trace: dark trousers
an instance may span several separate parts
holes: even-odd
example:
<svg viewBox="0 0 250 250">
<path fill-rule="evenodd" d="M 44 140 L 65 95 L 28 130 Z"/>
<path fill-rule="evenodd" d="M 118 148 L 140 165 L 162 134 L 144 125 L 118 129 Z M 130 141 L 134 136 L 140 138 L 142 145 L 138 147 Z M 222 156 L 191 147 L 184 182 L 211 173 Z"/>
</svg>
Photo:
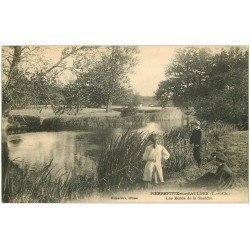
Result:
<svg viewBox="0 0 250 250">
<path fill-rule="evenodd" d="M 194 146 L 193 150 L 193 154 L 194 158 L 198 165 L 199 166 L 201 165 L 202 159 L 202 153 L 201 146 Z"/>
</svg>

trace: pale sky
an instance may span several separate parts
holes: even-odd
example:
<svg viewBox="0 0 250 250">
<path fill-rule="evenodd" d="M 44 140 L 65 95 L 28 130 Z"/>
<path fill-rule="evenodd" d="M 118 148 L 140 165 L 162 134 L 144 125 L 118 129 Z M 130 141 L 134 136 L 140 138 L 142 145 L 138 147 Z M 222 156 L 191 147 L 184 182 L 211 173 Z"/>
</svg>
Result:
<svg viewBox="0 0 250 250">
<path fill-rule="evenodd" d="M 143 96 L 152 96 L 156 90 L 160 81 L 164 80 L 164 75 L 167 65 L 170 63 L 174 56 L 175 52 L 178 47 L 176 46 L 139 46 L 138 65 L 134 69 L 134 73 L 130 76 L 131 82 L 132 87 L 133 86 L 134 90 L 138 92 Z"/>
<path fill-rule="evenodd" d="M 157 89 L 159 82 L 165 79 L 165 72 L 167 65 L 171 63 L 177 49 L 187 47 L 185 46 L 139 46 L 139 52 L 138 57 L 139 61 L 138 65 L 134 69 L 134 74 L 130 76 L 131 82 L 132 87 L 133 86 L 134 90 L 138 92 L 143 96 L 152 96 Z M 210 48 L 213 53 L 219 52 L 223 48 L 225 48 L 229 46 L 199 46 L 202 47 L 206 47 Z"/>
</svg>

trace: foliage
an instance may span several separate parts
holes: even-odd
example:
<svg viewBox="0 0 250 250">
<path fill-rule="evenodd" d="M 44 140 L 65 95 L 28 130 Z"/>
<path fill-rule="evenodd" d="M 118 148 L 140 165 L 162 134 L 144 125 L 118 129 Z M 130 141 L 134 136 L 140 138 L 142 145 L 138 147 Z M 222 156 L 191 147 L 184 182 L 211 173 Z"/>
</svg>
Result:
<svg viewBox="0 0 250 250">
<path fill-rule="evenodd" d="M 138 108 L 133 106 L 127 106 L 129 107 L 124 107 L 121 111 L 121 116 L 124 117 L 135 115 L 137 114 Z"/>
<path fill-rule="evenodd" d="M 206 73 L 211 64 L 211 55 L 209 50 L 206 48 L 191 47 L 186 49 L 178 50 L 174 59 L 171 65 L 167 68 L 166 73 L 166 80 L 160 83 L 159 87 L 156 93 L 156 98 L 161 102 L 162 106 L 165 106 L 167 102 L 171 97 L 176 105 L 181 106 L 189 106 L 196 97 L 198 85 L 203 85 L 206 81 L 208 77 Z"/>
<path fill-rule="evenodd" d="M 63 94 L 65 98 L 65 105 L 68 107 L 75 107 L 77 110 L 81 107 L 100 107 L 101 103 L 97 97 L 96 99 L 95 92 L 93 86 L 88 84 L 86 79 L 85 78 L 86 82 L 80 83 L 77 81 L 67 84 L 63 89 Z"/>
<path fill-rule="evenodd" d="M 131 88 L 126 88 L 123 93 L 120 97 L 121 98 L 116 99 L 113 104 L 116 105 L 135 107 L 139 106 L 141 98 L 141 97 L 138 93 L 134 92 Z"/>
<path fill-rule="evenodd" d="M 8 122 L 11 124 L 8 130 L 12 130 L 16 131 L 18 130 L 31 131 L 38 131 L 41 129 L 40 122 L 40 117 L 35 116 L 19 115 L 10 115 L 8 119 Z"/>
<path fill-rule="evenodd" d="M 166 80 L 160 83 L 155 97 L 160 101 L 162 106 L 166 106 L 166 103 L 172 98 L 175 105 L 183 107 L 194 107 L 199 117 L 211 120 L 221 120 L 236 124 L 242 128 L 247 128 L 248 124 L 248 50 L 238 47 L 231 47 L 227 50 L 221 50 L 221 52 L 213 55 L 208 49 L 191 47 L 183 50 L 179 50 L 173 62 L 168 68 L 166 72 Z"/>
<path fill-rule="evenodd" d="M 137 51 L 135 47 L 129 46 L 110 46 L 112 47 L 107 47 L 105 52 L 102 56 L 100 60 L 87 72 L 78 73 L 75 85 L 76 89 L 80 90 L 79 95 L 80 95 L 79 102 L 83 98 L 92 102 L 99 105 L 106 105 L 107 111 L 110 111 L 110 107 L 112 103 L 116 102 L 122 97 L 123 97 L 127 90 L 129 81 L 128 75 L 131 71 L 135 64 L 135 60 L 134 55 Z M 82 93 L 81 88 L 85 90 Z"/>
<path fill-rule="evenodd" d="M 155 94 L 156 98 L 159 102 L 161 106 L 162 107 L 166 107 L 168 102 L 172 99 L 171 80 L 166 80 L 165 81 L 161 81 L 158 86 L 158 88 Z"/>
<path fill-rule="evenodd" d="M 70 64 L 74 57 L 80 58 L 84 58 L 88 52 L 99 48 L 98 47 L 78 46 L 72 46 L 61 48 L 56 47 L 54 48 L 48 48 L 45 46 L 5 46 L 3 49 L 3 59 L 2 63 L 3 67 L 3 103 L 4 115 L 8 115 L 8 112 L 18 107 L 25 107 L 29 105 L 42 104 L 49 104 L 57 110 L 57 106 L 65 102 L 62 90 L 59 84 L 66 78 L 65 75 L 73 75 L 75 70 Z M 46 59 L 46 53 L 49 49 L 58 51 L 60 56 L 58 60 L 50 60 Z M 91 63 L 85 63 L 86 68 Z"/>
<path fill-rule="evenodd" d="M 106 104 L 107 111 L 110 111 L 112 103 L 121 103 L 121 105 L 128 105 L 132 103 L 138 106 L 138 99 L 130 87 L 128 74 L 131 73 L 136 61 L 135 55 L 137 51 L 136 47 L 132 46 L 73 46 L 55 47 L 54 49 L 60 57 L 58 59 L 48 60 L 46 56 L 50 47 L 34 46 L 7 46 L 3 48 L 3 102 L 4 114 L 7 116 L 9 111 L 19 107 L 25 107 L 28 105 L 37 105 L 35 104 L 51 105 L 56 113 L 63 113 L 65 109 L 74 107 L 77 111 L 81 106 L 90 107 L 99 107 Z"/>
<path fill-rule="evenodd" d="M 47 77 L 34 75 L 29 79 L 20 72 L 18 78 L 13 80 L 7 85 L 3 86 L 3 104 L 4 110 L 17 108 L 21 108 L 26 107 L 30 105 L 46 105 L 51 104 L 53 108 L 59 105 L 64 103 L 64 97 L 59 86 L 53 83 L 54 82 L 50 83 Z"/>
<path fill-rule="evenodd" d="M 209 73 L 208 87 L 206 93 L 202 95 L 194 104 L 196 110 L 199 116 L 209 120 L 222 120 L 231 123 L 237 124 L 239 128 L 246 129 L 248 126 L 248 51 L 241 51 L 239 47 L 233 47 L 228 51 L 223 51 L 219 54 L 214 56 L 214 63 Z"/>
</svg>

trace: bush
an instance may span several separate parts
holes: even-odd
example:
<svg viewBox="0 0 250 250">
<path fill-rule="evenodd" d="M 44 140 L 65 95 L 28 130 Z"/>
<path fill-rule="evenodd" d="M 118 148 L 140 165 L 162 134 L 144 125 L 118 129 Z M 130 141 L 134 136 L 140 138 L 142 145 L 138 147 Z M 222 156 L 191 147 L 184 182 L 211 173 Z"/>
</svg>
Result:
<svg viewBox="0 0 250 250">
<path fill-rule="evenodd" d="M 232 97 L 231 100 L 228 96 L 228 93 L 223 92 L 214 95 L 213 97 L 209 97 L 200 99 L 195 105 L 196 115 L 201 118 L 213 122 L 218 121 L 222 121 L 228 123 L 237 125 L 238 129 L 247 130 L 248 128 L 248 102 L 242 98 L 237 105 L 233 104 Z"/>
<path fill-rule="evenodd" d="M 8 122 L 10 123 L 10 127 L 9 130 L 18 130 L 35 131 L 39 131 L 40 129 L 40 117 L 24 115 L 11 115 L 10 117 L 9 115 Z"/>
<path fill-rule="evenodd" d="M 121 117 L 124 117 L 136 115 L 138 111 L 138 108 L 133 106 L 129 106 L 124 108 L 121 110 Z"/>
</svg>

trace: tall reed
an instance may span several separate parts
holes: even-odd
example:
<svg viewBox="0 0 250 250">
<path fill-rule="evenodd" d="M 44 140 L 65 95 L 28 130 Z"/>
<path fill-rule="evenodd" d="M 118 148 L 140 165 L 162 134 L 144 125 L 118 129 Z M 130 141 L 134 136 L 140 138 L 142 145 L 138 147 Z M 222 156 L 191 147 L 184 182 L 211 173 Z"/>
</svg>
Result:
<svg viewBox="0 0 250 250">
<path fill-rule="evenodd" d="M 5 178 L 5 190 L 9 190 L 9 202 L 16 203 L 54 203 L 65 202 L 85 196 L 96 187 L 96 179 L 94 175 L 73 175 L 72 171 L 65 172 L 59 171 L 52 173 L 53 171 L 52 161 L 40 169 L 33 169 L 27 168 L 21 169 L 12 162 L 11 161 Z"/>
<path fill-rule="evenodd" d="M 147 140 L 144 133 L 142 133 L 135 131 L 128 130 L 119 136 L 112 137 L 107 141 L 105 146 L 100 157 L 98 166 L 97 170 L 98 174 L 98 183 L 100 188 L 109 190 L 113 188 L 127 188 L 140 181 L 143 172 L 144 164 L 142 158 L 145 148 L 147 144 Z"/>
</svg>

